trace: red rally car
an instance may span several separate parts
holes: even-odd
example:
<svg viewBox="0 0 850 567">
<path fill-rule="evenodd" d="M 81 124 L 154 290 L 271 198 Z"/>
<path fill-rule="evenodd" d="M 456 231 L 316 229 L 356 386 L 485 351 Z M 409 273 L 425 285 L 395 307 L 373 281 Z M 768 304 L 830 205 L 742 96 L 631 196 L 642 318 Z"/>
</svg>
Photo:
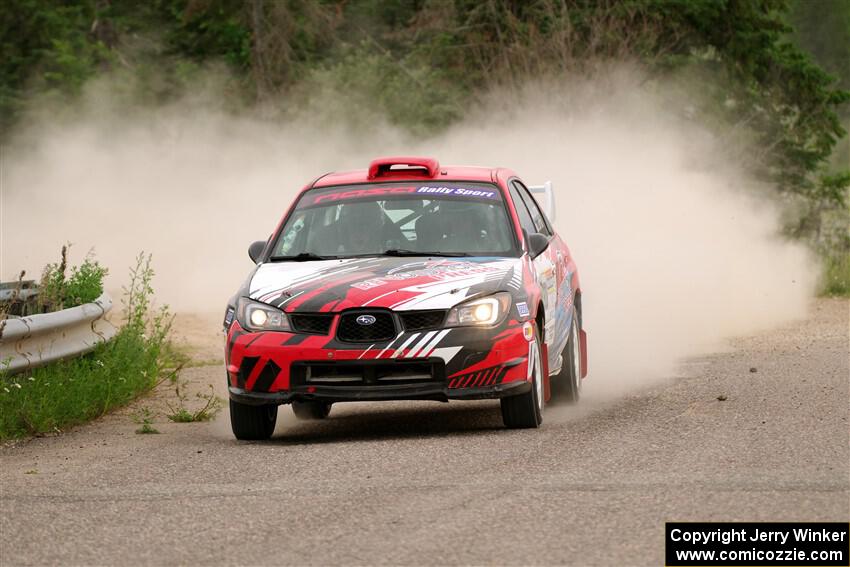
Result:
<svg viewBox="0 0 850 567">
<path fill-rule="evenodd" d="M 232 430 L 237 439 L 268 439 L 273 433 L 279 404 L 291 404 L 297 417 L 316 419 L 327 417 L 333 403 L 347 401 L 500 399 L 503 422 L 509 428 L 532 428 L 541 425 L 545 403 L 552 397 L 576 402 L 587 367 L 579 275 L 573 257 L 532 194 L 539 194 L 551 218 L 555 211 L 550 183 L 530 190 L 511 170 L 476 167 L 447 167 L 430 158 L 397 157 L 375 159 L 368 169 L 327 174 L 306 185 L 269 239 L 251 244 L 249 254 L 256 265 L 225 311 L 226 354 Z"/>
</svg>

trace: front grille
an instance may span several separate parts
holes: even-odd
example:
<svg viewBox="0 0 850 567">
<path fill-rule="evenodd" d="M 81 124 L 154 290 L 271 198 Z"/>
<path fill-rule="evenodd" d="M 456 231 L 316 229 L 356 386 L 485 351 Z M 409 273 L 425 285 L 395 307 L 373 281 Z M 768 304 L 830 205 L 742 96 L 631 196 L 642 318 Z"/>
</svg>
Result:
<svg viewBox="0 0 850 567">
<path fill-rule="evenodd" d="M 417 311 L 402 313 L 400 314 L 405 330 L 409 331 L 431 329 L 440 327 L 445 319 L 446 310 L 436 310 L 434 311 Z"/>
<path fill-rule="evenodd" d="M 294 330 L 301 333 L 305 333 L 327 335 L 330 329 L 334 316 L 331 314 L 290 314 L 290 318 Z"/>
<path fill-rule="evenodd" d="M 384 360 L 378 361 L 328 362 L 321 361 L 313 362 L 294 362 L 291 367 L 291 387 L 320 386 L 361 386 L 398 385 L 432 383 L 445 384 L 445 368 L 443 362 L 438 360 L 421 360 L 415 361 Z"/>
<path fill-rule="evenodd" d="M 336 336 L 340 341 L 361 343 L 386 341 L 394 338 L 396 334 L 393 316 L 389 313 L 380 311 L 359 311 L 342 314 Z M 374 322 L 370 324 L 361 324 L 357 322 L 358 318 L 364 315 L 374 317 Z"/>
</svg>

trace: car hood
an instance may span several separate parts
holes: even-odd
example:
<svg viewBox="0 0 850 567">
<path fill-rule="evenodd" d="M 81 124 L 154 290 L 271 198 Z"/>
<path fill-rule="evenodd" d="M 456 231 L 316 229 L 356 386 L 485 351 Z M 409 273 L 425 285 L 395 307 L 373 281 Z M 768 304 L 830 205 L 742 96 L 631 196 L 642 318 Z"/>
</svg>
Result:
<svg viewBox="0 0 850 567">
<path fill-rule="evenodd" d="M 517 258 L 488 257 L 450 258 L 372 257 L 302 262 L 280 262 L 263 264 L 258 267 L 249 284 L 249 298 L 279 307 L 287 312 L 325 312 L 364 307 L 400 310 L 448 309 L 469 297 L 500 291 L 519 291 L 522 283 L 522 261 Z"/>
</svg>

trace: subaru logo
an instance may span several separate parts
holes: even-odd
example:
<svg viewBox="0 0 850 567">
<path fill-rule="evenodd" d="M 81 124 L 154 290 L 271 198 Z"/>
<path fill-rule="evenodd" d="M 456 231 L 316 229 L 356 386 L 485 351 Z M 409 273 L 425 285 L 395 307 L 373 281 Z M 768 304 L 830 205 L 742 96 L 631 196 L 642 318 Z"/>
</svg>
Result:
<svg viewBox="0 0 850 567">
<path fill-rule="evenodd" d="M 376 322 L 376 318 L 371 315 L 361 315 L 356 318 L 356 322 L 360 325 L 364 325 L 365 326 L 374 324 Z"/>
</svg>

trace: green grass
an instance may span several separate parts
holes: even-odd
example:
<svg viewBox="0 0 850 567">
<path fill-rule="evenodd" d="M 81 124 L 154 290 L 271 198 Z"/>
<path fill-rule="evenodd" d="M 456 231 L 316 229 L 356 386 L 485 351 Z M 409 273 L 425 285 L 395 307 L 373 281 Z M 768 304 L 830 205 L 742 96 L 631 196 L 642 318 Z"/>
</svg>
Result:
<svg viewBox="0 0 850 567">
<path fill-rule="evenodd" d="M 107 343 L 98 345 L 94 351 L 82 357 L 58 362 L 21 374 L 7 376 L 0 372 L 0 440 L 56 431 L 87 421 L 125 404 L 170 376 L 174 377 L 179 369 L 167 355 L 168 351 L 171 317 L 165 308 L 151 313 L 150 303 L 153 291 L 149 285 L 154 273 L 150 267 L 150 258 L 139 255 L 137 266 L 131 272 L 131 284 L 125 291 L 126 321 L 115 337 Z"/>
<path fill-rule="evenodd" d="M 831 256 L 827 257 L 824 262 L 824 269 L 821 287 L 821 295 L 830 296 L 850 297 L 850 254 L 843 254 L 845 255 Z"/>
</svg>

